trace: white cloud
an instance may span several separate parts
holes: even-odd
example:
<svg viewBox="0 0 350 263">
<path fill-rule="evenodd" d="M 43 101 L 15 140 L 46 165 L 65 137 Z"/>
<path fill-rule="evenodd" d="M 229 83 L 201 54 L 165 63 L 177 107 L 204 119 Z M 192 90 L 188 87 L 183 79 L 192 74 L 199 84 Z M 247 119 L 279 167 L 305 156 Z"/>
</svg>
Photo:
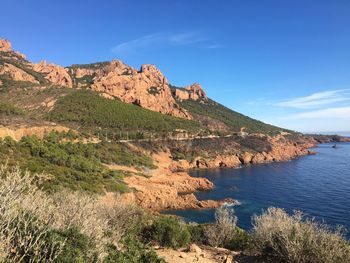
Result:
<svg viewBox="0 0 350 263">
<path fill-rule="evenodd" d="M 211 49 L 223 47 L 219 43 L 214 43 L 197 31 L 189 31 L 191 32 L 186 32 L 174 34 L 164 33 L 160 32 L 143 36 L 132 40 L 121 43 L 115 46 L 111 50 L 112 52 L 118 54 L 124 54 L 138 49 L 157 44 L 170 45 L 182 46 L 191 45 L 197 45 L 198 47 Z"/>
<path fill-rule="evenodd" d="M 349 89 L 342 89 L 340 90 L 334 90 L 321 92 L 312 94 L 308 96 L 296 98 L 275 103 L 272 105 L 283 107 L 296 108 L 300 109 L 315 108 L 319 108 L 319 107 L 332 104 L 346 101 L 350 101 L 350 96 Z"/>
<path fill-rule="evenodd" d="M 350 120 L 350 107 L 332 107 L 334 108 L 330 108 L 319 110 L 313 111 L 300 113 L 285 117 L 282 118 L 287 119 L 339 119 Z"/>
</svg>

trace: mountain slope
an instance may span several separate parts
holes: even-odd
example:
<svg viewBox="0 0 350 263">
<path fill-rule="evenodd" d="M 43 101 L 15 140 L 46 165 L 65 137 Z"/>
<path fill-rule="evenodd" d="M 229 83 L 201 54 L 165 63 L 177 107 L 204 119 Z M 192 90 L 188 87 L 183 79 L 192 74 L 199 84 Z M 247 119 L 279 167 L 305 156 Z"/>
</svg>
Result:
<svg viewBox="0 0 350 263">
<path fill-rule="evenodd" d="M 234 111 L 210 99 L 205 102 L 202 101 L 186 100 L 179 102 L 180 106 L 184 108 L 190 112 L 197 120 L 208 123 L 207 125 L 210 125 L 210 119 L 213 121 L 218 121 L 222 123 L 226 126 L 222 129 L 223 131 L 227 130 L 235 132 L 240 132 L 243 127 L 245 128 L 244 131 L 251 133 L 277 133 L 281 131 L 290 132 L 284 129 L 271 125 L 267 124 L 244 115 Z"/>
<path fill-rule="evenodd" d="M 141 133 L 147 136 L 168 136 L 173 132 L 186 132 L 193 135 L 213 133 L 226 134 L 241 132 L 274 134 L 285 130 L 250 118 L 227 108 L 209 99 L 198 83 L 182 88 L 171 86 L 163 74 L 153 65 L 142 65 L 139 70 L 129 66 L 118 60 L 81 65 L 75 65 L 65 68 L 61 66 L 43 62 L 34 64 L 27 60 L 23 54 L 12 50 L 10 42 L 0 39 L 0 101 L 8 103 L 15 107 L 19 107 L 27 113 L 13 119 L 9 118 L 2 119 L 1 123 L 6 126 L 11 124 L 42 125 L 49 121 L 67 125 L 72 128 L 87 129 L 95 134 L 98 129 L 108 129 L 108 133 L 131 133 L 135 136 Z M 83 89 L 91 91 L 81 91 Z"/>
</svg>

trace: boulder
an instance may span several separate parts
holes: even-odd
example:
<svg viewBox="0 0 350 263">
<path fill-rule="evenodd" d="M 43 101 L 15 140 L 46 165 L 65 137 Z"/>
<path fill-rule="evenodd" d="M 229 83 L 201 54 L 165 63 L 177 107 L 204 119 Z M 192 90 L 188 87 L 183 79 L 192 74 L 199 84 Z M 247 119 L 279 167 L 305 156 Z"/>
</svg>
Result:
<svg viewBox="0 0 350 263">
<path fill-rule="evenodd" d="M 193 243 L 193 244 L 190 245 L 188 249 L 188 252 L 191 252 L 199 254 L 202 253 L 202 249 L 200 247 Z"/>
</svg>

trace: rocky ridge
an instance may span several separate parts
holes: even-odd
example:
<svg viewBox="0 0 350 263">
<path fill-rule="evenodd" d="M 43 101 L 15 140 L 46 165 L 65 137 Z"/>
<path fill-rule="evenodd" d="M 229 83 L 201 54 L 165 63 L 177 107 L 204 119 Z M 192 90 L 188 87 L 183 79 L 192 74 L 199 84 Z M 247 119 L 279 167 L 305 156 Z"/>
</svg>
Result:
<svg viewBox="0 0 350 263">
<path fill-rule="evenodd" d="M 168 81 L 159 69 L 157 69 L 154 65 L 146 64 L 141 66 L 140 70 L 138 70 L 125 64 L 119 60 L 115 60 L 110 62 L 104 63 L 102 67 L 94 68 L 86 68 L 77 66 L 73 67 L 71 71 L 76 78 L 79 79 L 88 77 L 92 80 L 92 84 L 88 87 L 93 90 L 101 93 L 108 98 L 117 98 L 127 103 L 135 104 L 145 108 L 165 114 L 188 119 L 191 119 L 191 116 L 177 104 L 172 96 Z M 76 85 L 80 86 L 83 84 L 79 83 Z"/>
<path fill-rule="evenodd" d="M 119 99 L 124 102 L 134 104 L 150 110 L 177 117 L 188 119 L 192 119 L 192 116 L 184 109 L 178 105 L 172 95 L 168 81 L 161 71 L 153 65 L 147 64 L 141 66 L 140 71 L 134 68 L 125 64 L 121 60 L 83 65 L 75 65 L 66 68 L 52 63 L 47 63 L 45 61 L 35 64 L 25 60 L 25 56 L 18 52 L 13 51 L 11 44 L 8 40 L 0 39 L 0 61 L 3 57 L 10 63 L 0 64 L 0 75 L 6 76 L 15 81 L 26 81 L 47 86 L 54 85 L 71 88 L 87 88 L 100 93 L 104 97 L 112 99 Z M 191 98 L 195 99 L 201 96 L 205 96 L 205 93 L 197 83 L 187 88 L 191 94 Z M 30 72 L 40 74 L 47 83 L 40 80 Z M 19 63 L 27 69 L 25 71 L 17 66 Z M 4 82 L 1 81 L 0 86 Z"/>
<path fill-rule="evenodd" d="M 47 64 L 46 61 L 41 61 L 41 62 L 37 64 L 33 64 L 32 67 L 33 70 L 40 73 L 44 73 L 47 80 L 53 84 L 71 88 L 73 87 L 73 82 L 69 74 L 68 75 L 68 70 L 61 66 L 50 63 L 51 64 Z"/>
</svg>

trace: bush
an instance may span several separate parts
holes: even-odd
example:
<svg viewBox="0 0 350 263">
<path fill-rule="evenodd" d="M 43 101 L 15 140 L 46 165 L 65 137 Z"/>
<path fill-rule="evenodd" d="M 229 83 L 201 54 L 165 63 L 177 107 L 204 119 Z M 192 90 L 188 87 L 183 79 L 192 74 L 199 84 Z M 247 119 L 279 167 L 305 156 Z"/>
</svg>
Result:
<svg viewBox="0 0 350 263">
<path fill-rule="evenodd" d="M 305 219 L 301 212 L 296 212 L 290 216 L 284 210 L 276 208 L 269 208 L 266 212 L 259 216 L 253 217 L 253 234 L 256 251 L 269 259 L 281 262 L 310 263 L 313 262 L 323 263 L 346 262 L 350 262 L 350 248 L 348 242 L 345 240 L 341 229 L 332 230 L 325 225 L 321 224 L 309 219 Z"/>
<path fill-rule="evenodd" d="M 34 183 L 35 176 L 31 176 L 28 172 L 22 173 L 18 168 L 8 171 L 4 167 L 0 171 L 0 262 L 12 261 L 18 262 L 89 262 L 102 261 L 107 254 L 106 246 L 113 243 L 117 248 L 121 247 L 121 240 L 141 224 L 142 214 L 136 207 L 121 203 L 118 196 L 114 198 L 115 202 L 106 204 L 92 196 L 81 193 L 65 191 L 48 195 L 38 189 Z M 145 258 L 153 256 L 145 251 L 140 251 Z"/>
<path fill-rule="evenodd" d="M 191 239 L 191 243 L 194 243 L 200 245 L 208 245 L 207 239 L 205 235 L 205 228 L 210 224 L 205 224 L 189 223 L 187 227 L 190 233 Z"/>
<path fill-rule="evenodd" d="M 237 219 L 234 214 L 234 210 L 223 206 L 217 209 L 215 213 L 215 217 L 216 223 L 208 225 L 204 228 L 204 234 L 206 238 L 209 245 L 216 247 L 221 246 L 225 246 L 230 240 L 233 236 L 235 232 L 236 225 Z"/>
<path fill-rule="evenodd" d="M 232 250 L 238 250 L 243 251 L 251 248 L 253 243 L 253 241 L 252 236 L 242 229 L 241 229 L 237 227 L 234 230 L 232 237 L 228 240 L 224 246 L 226 248 Z"/>
<path fill-rule="evenodd" d="M 11 104 L 5 103 L 0 103 L 0 115 L 3 114 L 7 116 L 18 116 L 25 115 L 25 111 Z"/>
<path fill-rule="evenodd" d="M 64 240 L 49 239 L 51 229 L 50 225 L 51 221 L 50 211 L 51 203 L 45 197 L 33 184 L 33 179 L 28 173 L 22 174 L 19 169 L 14 169 L 8 173 L 3 166 L 0 170 L 0 249 L 0 261 L 29 262 L 52 262 L 61 252 L 64 245 Z"/>
<path fill-rule="evenodd" d="M 151 226 L 147 226 L 142 232 L 144 241 L 147 242 L 155 242 L 161 246 L 167 247 L 178 248 L 183 247 L 189 244 L 190 240 L 190 234 L 187 228 L 186 224 L 183 223 L 176 218 L 168 216 L 161 216 L 155 220 Z"/>
<path fill-rule="evenodd" d="M 62 251 L 56 259 L 55 262 L 59 263 L 86 262 L 97 262 L 97 255 L 94 242 L 87 236 L 81 233 L 77 227 L 73 227 L 67 230 L 59 231 L 55 231 L 50 234 L 50 239 L 55 240 L 61 240 L 65 242 L 65 244 Z"/>
<path fill-rule="evenodd" d="M 113 246 L 109 246 L 109 252 L 107 256 L 104 260 L 104 263 L 112 263 L 116 262 L 121 263 L 165 263 L 165 261 L 157 256 L 157 254 L 153 250 L 145 248 L 143 244 L 134 237 L 128 237 L 124 240 L 125 250 L 119 250 Z"/>
</svg>

